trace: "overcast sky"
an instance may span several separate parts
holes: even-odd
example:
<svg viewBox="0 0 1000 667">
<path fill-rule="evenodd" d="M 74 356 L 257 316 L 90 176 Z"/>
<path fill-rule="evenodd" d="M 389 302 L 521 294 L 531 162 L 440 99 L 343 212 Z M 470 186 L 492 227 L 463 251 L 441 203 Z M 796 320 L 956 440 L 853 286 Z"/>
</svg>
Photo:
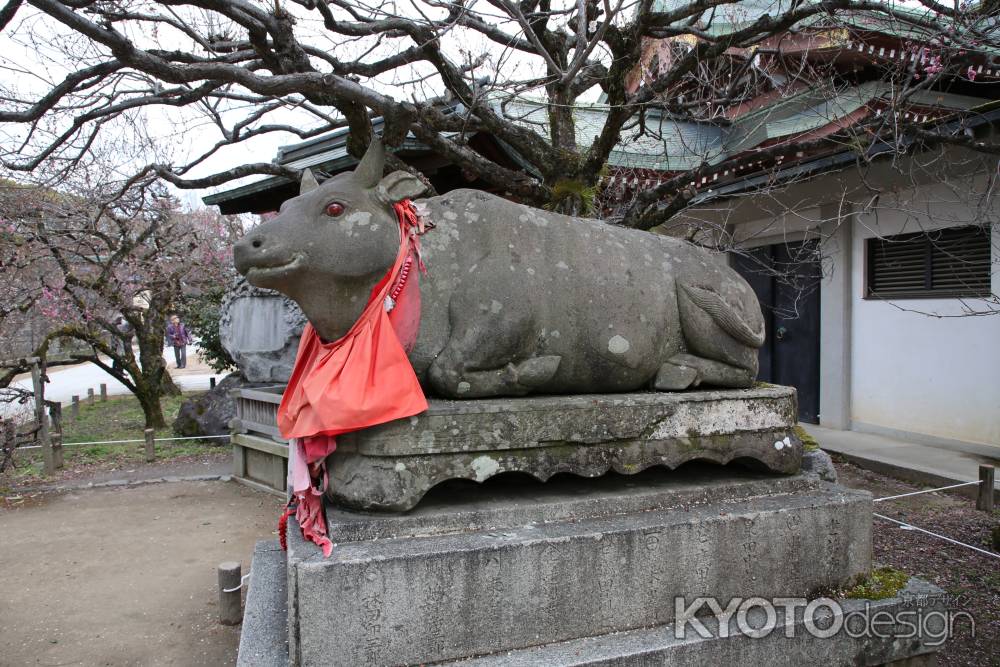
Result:
<svg viewBox="0 0 1000 667">
<path fill-rule="evenodd" d="M 85 39 L 25 4 L 0 38 L 0 88 L 7 108 L 14 106 L 9 100 L 35 101 L 71 72 L 104 59 L 106 55 Z M 125 178 L 136 165 L 154 161 L 183 164 L 212 146 L 222 136 L 206 114 L 192 108 L 148 107 L 117 123 L 113 131 L 102 132 L 103 150 L 115 156 L 120 178 Z M 247 163 L 272 161 L 279 147 L 302 141 L 292 133 L 271 133 L 223 148 L 186 175 L 195 179 Z M 412 82 L 431 69 L 425 62 L 364 83 L 396 98 L 423 99 L 442 94 L 439 81 Z M 491 55 L 483 75 L 503 66 L 523 77 L 531 63 L 512 63 L 509 54 L 487 45 L 485 38 L 466 32 L 448 39 L 450 57 L 460 61 L 488 51 Z M 296 29 L 305 42 L 333 51 L 339 59 L 348 61 L 369 50 L 371 41 L 334 45 L 313 13 L 298 18 Z M 127 33 L 139 46 L 191 50 L 194 44 L 190 38 L 167 26 L 154 35 Z M 292 124 L 306 129 L 322 125 L 322 120 L 302 110 L 280 110 L 267 115 L 261 122 Z M 0 141 L 6 152 L 26 140 L 28 126 L 10 123 L 0 125 Z M 263 177 L 254 176 L 206 190 L 177 190 L 179 196 L 190 205 L 198 205 L 204 195 Z M 38 140 L 57 135 L 68 125 L 68 116 L 61 121 L 45 118 L 35 132 Z M 376 48 L 366 59 L 373 59 L 410 45 L 409 40 L 390 40 L 386 47 Z M 220 115 L 230 123 L 243 117 L 251 109 L 232 103 Z M 185 17 L 190 22 L 200 22 L 206 29 L 205 14 L 194 10 Z M 142 148 L 139 137 L 148 137 L 155 148 Z M 304 10 L 290 3 L 284 6 L 304 15 Z M 397 11 L 406 12 L 402 3 Z"/>
</svg>

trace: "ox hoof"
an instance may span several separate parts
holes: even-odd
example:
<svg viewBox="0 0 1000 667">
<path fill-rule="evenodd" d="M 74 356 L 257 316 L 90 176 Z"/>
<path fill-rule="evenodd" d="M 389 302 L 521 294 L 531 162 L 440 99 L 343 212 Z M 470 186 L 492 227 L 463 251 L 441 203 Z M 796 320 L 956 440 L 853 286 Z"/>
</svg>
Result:
<svg viewBox="0 0 1000 667">
<path fill-rule="evenodd" d="M 743 368 L 689 354 L 682 353 L 674 356 L 666 363 L 662 365 L 654 382 L 654 388 L 664 390 L 677 390 L 699 386 L 703 384 L 720 387 L 743 388 L 752 386 L 757 369 Z"/>
<path fill-rule="evenodd" d="M 686 389 L 696 384 L 698 377 L 698 371 L 690 366 L 678 365 L 668 362 L 661 366 L 653 382 L 653 389 L 661 391 L 678 391 Z"/>
<path fill-rule="evenodd" d="M 516 383 L 526 387 L 534 388 L 542 385 L 549 381 L 556 373 L 561 361 L 561 356 L 553 355 L 547 355 L 528 359 L 516 365 Z"/>
</svg>

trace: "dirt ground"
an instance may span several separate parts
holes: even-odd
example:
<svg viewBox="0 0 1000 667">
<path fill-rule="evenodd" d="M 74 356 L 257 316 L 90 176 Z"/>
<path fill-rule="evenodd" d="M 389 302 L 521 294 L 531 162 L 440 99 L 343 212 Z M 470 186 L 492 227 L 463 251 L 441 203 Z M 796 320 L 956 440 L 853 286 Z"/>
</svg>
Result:
<svg viewBox="0 0 1000 667">
<path fill-rule="evenodd" d="M 938 656 L 939 667 L 1000 666 L 1000 568 L 996 559 L 912 530 L 907 530 L 875 517 L 873 528 L 873 557 L 876 565 L 890 566 L 933 583 L 944 591 L 953 610 L 970 612 L 976 621 L 975 634 L 967 623 L 955 624 L 955 634 L 942 648 Z M 1000 526 L 1000 509 L 989 513 L 976 510 L 973 500 L 956 494 L 938 492 L 875 503 L 875 512 L 987 550 L 997 550 L 992 544 L 991 531 Z M 926 488 L 867 471 L 846 463 L 837 463 L 839 482 L 845 486 L 870 490 L 876 499 L 906 493 Z"/>
<path fill-rule="evenodd" d="M 56 471 L 54 478 L 41 478 L 31 477 L 18 479 L 12 475 L 0 474 L 0 507 L 11 498 L 27 497 L 37 492 L 81 489 L 91 484 L 98 485 L 113 481 L 124 480 L 135 482 L 173 477 L 228 476 L 233 471 L 232 454 L 229 448 L 215 447 L 204 447 L 204 453 L 176 456 L 159 460 L 152 464 L 126 460 L 122 456 L 89 462 L 78 463 L 70 460 L 63 469 Z"/>
<path fill-rule="evenodd" d="M 258 539 L 274 539 L 281 499 L 229 482 L 180 482 L 30 496 L 0 508 L 0 665 L 223 665 L 234 664 L 240 630 L 217 623 L 217 564 L 238 559 L 248 573 L 254 544 Z"/>
<path fill-rule="evenodd" d="M 240 560 L 246 574 L 256 539 L 273 539 L 282 501 L 228 481 L 166 483 L 51 493 L 23 492 L 0 500 L 0 667 L 30 665 L 225 665 L 234 663 L 240 630 L 217 624 L 216 566 L 224 560 Z M 875 563 L 890 565 L 933 582 L 955 597 L 960 607 L 974 611 L 978 625 L 975 639 L 965 629 L 945 645 L 940 657 L 941 666 L 999 665 L 1000 655 L 994 648 L 1000 640 L 1000 581 L 995 561 L 959 547 L 875 520 Z M 969 499 L 949 494 L 928 494 L 878 504 L 877 511 L 988 549 L 988 532 L 1000 522 L 1000 513 L 977 512 Z M 840 463 L 838 469 L 843 485 L 871 490 L 876 497 L 908 492 L 918 487 Z"/>
</svg>

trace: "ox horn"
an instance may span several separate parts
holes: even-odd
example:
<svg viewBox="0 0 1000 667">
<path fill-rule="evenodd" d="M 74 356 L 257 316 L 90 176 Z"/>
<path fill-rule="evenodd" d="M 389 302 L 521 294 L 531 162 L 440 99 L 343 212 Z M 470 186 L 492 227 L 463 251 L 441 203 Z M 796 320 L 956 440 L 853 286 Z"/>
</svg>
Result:
<svg viewBox="0 0 1000 667">
<path fill-rule="evenodd" d="M 385 157 L 385 153 L 381 140 L 377 137 L 373 137 L 365 154 L 354 172 L 355 179 L 359 181 L 364 187 L 371 188 L 375 187 L 381 180 L 383 173 Z"/>
<path fill-rule="evenodd" d="M 300 183 L 300 190 L 299 194 L 302 195 L 318 188 L 319 187 L 319 183 L 310 169 L 306 168 L 301 172 Z"/>
</svg>

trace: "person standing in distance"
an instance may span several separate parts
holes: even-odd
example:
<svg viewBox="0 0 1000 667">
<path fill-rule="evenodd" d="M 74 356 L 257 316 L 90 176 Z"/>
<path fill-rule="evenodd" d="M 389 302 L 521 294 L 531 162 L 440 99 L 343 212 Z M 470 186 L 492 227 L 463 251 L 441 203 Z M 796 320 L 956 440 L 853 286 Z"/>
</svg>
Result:
<svg viewBox="0 0 1000 667">
<path fill-rule="evenodd" d="M 166 332 L 167 343 L 173 347 L 176 364 L 176 368 L 181 369 L 186 367 L 186 348 L 193 340 L 191 336 L 177 314 L 171 316 Z"/>
</svg>

